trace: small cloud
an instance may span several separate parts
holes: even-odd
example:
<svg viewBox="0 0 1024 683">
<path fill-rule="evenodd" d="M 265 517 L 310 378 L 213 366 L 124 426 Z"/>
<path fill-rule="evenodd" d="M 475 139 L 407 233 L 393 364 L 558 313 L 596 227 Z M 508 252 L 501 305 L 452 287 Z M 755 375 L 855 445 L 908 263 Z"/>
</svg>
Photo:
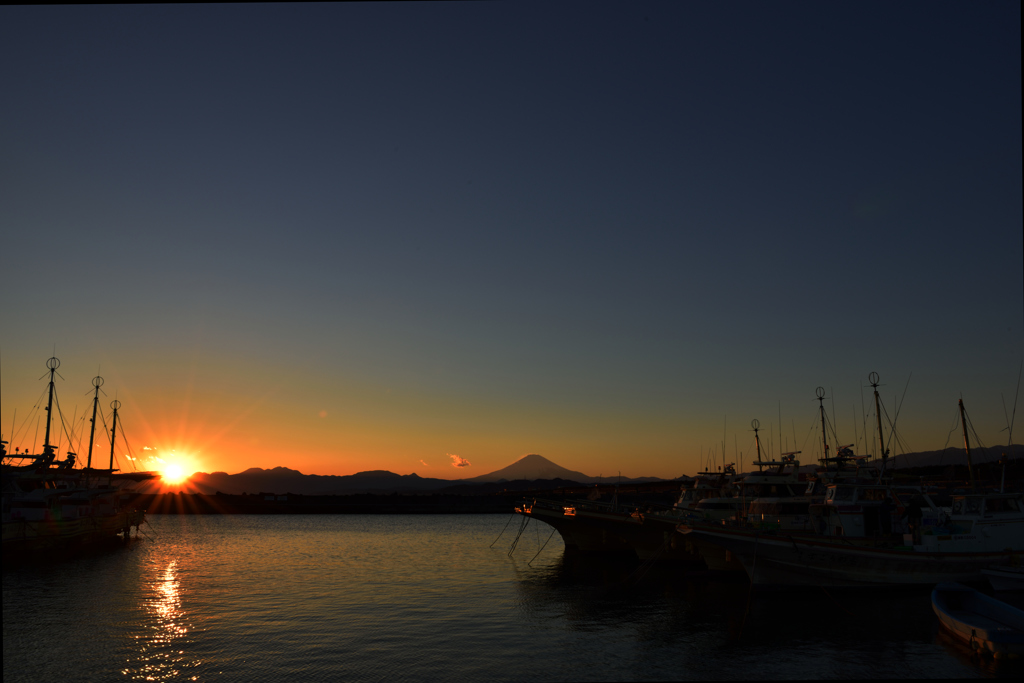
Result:
<svg viewBox="0 0 1024 683">
<path fill-rule="evenodd" d="M 452 460 L 452 466 L 457 468 L 468 467 L 472 464 L 468 460 L 458 455 L 454 454 L 447 454 Z"/>
<path fill-rule="evenodd" d="M 325 418 L 327 415 L 327 411 L 325 410 L 321 410 L 320 412 L 319 410 L 318 416 L 321 418 Z"/>
<path fill-rule="evenodd" d="M 429 467 L 429 466 L 424 460 L 420 459 L 420 461 L 424 466 Z"/>
<path fill-rule="evenodd" d="M 151 451 L 156 450 L 152 448 L 147 446 L 143 446 L 142 450 L 147 451 Z"/>
</svg>

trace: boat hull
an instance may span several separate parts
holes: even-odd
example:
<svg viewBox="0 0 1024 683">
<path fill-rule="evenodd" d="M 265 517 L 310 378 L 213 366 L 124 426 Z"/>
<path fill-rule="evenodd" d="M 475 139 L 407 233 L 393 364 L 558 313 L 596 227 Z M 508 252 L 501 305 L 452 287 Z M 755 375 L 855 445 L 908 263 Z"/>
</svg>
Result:
<svg viewBox="0 0 1024 683">
<path fill-rule="evenodd" d="M 567 550 L 580 552 L 633 553 L 632 547 L 614 532 L 618 521 L 604 516 L 592 515 L 566 514 L 562 506 L 553 502 L 541 501 L 517 505 L 515 509 L 518 513 L 545 523 L 555 528 L 559 533 Z"/>
<path fill-rule="evenodd" d="M 922 585 L 953 581 L 983 581 L 982 569 L 990 566 L 1007 564 L 1024 555 L 1021 551 L 939 553 L 920 552 L 911 548 L 885 548 L 839 540 L 830 540 L 811 534 L 775 534 L 743 529 L 717 529 L 693 526 L 679 529 L 685 537 L 694 538 L 702 548 L 706 545 L 716 546 L 740 562 L 755 587 L 792 587 L 805 586 L 846 587 Z"/>
<path fill-rule="evenodd" d="M 85 517 L 69 520 L 22 520 L 4 521 L 2 527 L 2 544 L 5 561 L 37 553 L 78 550 L 110 540 L 115 540 L 121 535 L 127 538 L 132 527 L 138 528 L 145 520 L 145 512 L 140 510 L 127 510 L 111 515 Z"/>
<path fill-rule="evenodd" d="M 933 609 L 941 624 L 953 637 L 976 652 L 998 658 L 1017 658 L 1024 654 L 1024 612 L 996 599 L 957 583 L 946 583 L 936 586 L 932 593 Z"/>
<path fill-rule="evenodd" d="M 644 561 L 668 561 L 689 564 L 700 564 L 701 560 L 692 547 L 674 531 L 678 521 L 663 523 L 622 512 L 587 510 L 570 507 L 572 514 L 566 514 L 565 509 L 548 502 L 536 501 L 532 504 L 521 504 L 516 507 L 517 512 L 549 524 L 560 533 L 567 550 L 591 553 L 617 553 L 633 555 Z"/>
<path fill-rule="evenodd" d="M 643 514 L 641 528 L 634 529 L 630 540 L 639 559 L 646 561 L 654 560 L 697 567 L 705 564 L 695 546 L 677 533 L 678 520 L 673 518 L 661 518 L 654 515 Z"/>
</svg>

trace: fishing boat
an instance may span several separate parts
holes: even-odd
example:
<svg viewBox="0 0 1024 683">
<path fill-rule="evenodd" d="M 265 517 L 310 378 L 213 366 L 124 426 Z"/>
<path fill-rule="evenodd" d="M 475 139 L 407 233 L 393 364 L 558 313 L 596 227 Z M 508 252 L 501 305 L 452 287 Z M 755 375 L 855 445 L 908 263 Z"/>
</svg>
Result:
<svg viewBox="0 0 1024 683">
<path fill-rule="evenodd" d="M 838 446 L 833 456 L 829 443 L 827 417 L 823 405 L 825 394 L 823 386 L 816 389 L 822 433 L 822 456 L 815 472 L 804 476 L 799 474 L 799 462 L 794 459 L 800 452 L 783 453 L 779 462 L 760 462 L 760 443 L 758 441 L 758 462 L 761 472 L 747 477 L 740 484 L 740 495 L 744 502 L 742 514 L 737 518 L 762 529 L 778 529 L 786 531 L 814 531 L 818 526 L 812 516 L 812 507 L 824 502 L 828 486 L 837 483 L 864 483 L 880 479 L 881 472 L 872 467 L 862 467 L 862 463 L 868 457 L 855 455 L 851 448 L 853 444 Z M 765 472 L 766 466 L 777 466 L 777 470 Z M 792 468 L 788 476 L 785 470 L 787 465 Z"/>
<path fill-rule="evenodd" d="M 50 375 L 46 427 L 42 454 L 12 453 L 7 452 L 7 442 L 0 442 L 0 453 L 3 457 L 2 476 L 2 545 L 4 563 L 12 562 L 46 552 L 77 550 L 122 537 L 126 539 L 145 521 L 145 512 L 134 506 L 135 495 L 131 488 L 133 484 L 159 477 L 155 472 L 121 472 L 114 468 L 114 459 L 119 401 L 113 401 L 110 465 L 107 469 L 92 468 L 92 464 L 101 377 L 94 378 L 93 414 L 86 468 L 76 468 L 76 453 L 69 451 L 63 461 L 57 459 L 57 449 L 51 441 L 51 432 L 55 393 L 54 376 L 60 360 L 52 356 L 46 363 Z"/>
<path fill-rule="evenodd" d="M 639 526 L 640 522 L 630 515 L 630 511 L 620 509 L 616 504 L 597 501 L 559 501 L 537 498 L 518 502 L 515 506 L 516 513 L 547 523 L 559 532 L 567 549 L 581 552 L 632 553 L 634 548 L 619 533 L 624 525 Z"/>
<path fill-rule="evenodd" d="M 950 581 L 982 581 L 985 568 L 1018 564 L 1024 559 L 1024 502 L 1020 494 L 979 492 L 972 482 L 972 493 L 954 496 L 948 516 L 918 487 L 897 487 L 883 476 L 886 451 L 882 442 L 883 465 L 877 481 L 850 481 L 828 485 L 824 503 L 810 506 L 812 531 L 787 531 L 748 524 L 685 524 L 678 527 L 681 534 L 703 547 L 714 546 L 740 561 L 754 586 L 804 586 L 849 587 L 887 585 L 933 584 Z M 877 374 L 872 373 L 878 415 Z M 969 444 L 965 427 L 965 445 L 970 466 Z"/>
<path fill-rule="evenodd" d="M 1006 549 L 992 549 L 988 539 L 950 534 L 936 537 L 937 547 L 897 545 L 898 541 L 891 536 L 833 537 L 805 532 L 788 532 L 723 526 L 681 525 L 679 531 L 685 538 L 693 538 L 699 543 L 717 546 L 741 562 L 752 583 L 758 587 L 785 586 L 862 587 L 866 586 L 931 584 L 947 581 L 977 581 L 983 579 L 982 570 L 994 565 L 1006 565 L 1024 560 L 1024 540 L 1019 539 Z"/>
<path fill-rule="evenodd" d="M 993 589 L 997 591 L 1024 591 L 1024 567 L 1018 567 L 1007 566 L 1003 567 L 991 567 L 982 570 L 982 573 L 989 582 Z"/>
<path fill-rule="evenodd" d="M 933 608 L 942 626 L 958 640 L 976 652 L 996 658 L 1017 658 L 1024 654 L 1024 612 L 1004 602 L 958 583 L 942 583 L 935 587 L 931 596 Z"/>
<path fill-rule="evenodd" d="M 645 510 L 635 512 L 634 516 L 642 522 L 641 530 L 635 530 L 631 537 L 634 550 L 639 558 L 646 561 L 655 558 L 689 566 L 697 565 L 708 566 L 693 542 L 680 537 L 675 531 L 678 524 L 703 515 L 698 509 L 706 500 L 730 500 L 729 495 L 735 494 L 735 484 L 742 477 L 736 471 L 733 462 L 723 466 L 720 472 L 705 471 L 698 474 L 691 485 L 682 487 L 679 496 L 671 508 L 666 510 L 650 506 Z M 737 565 L 728 569 L 742 571 L 742 567 Z M 719 565 L 717 569 L 725 568 Z"/>
<path fill-rule="evenodd" d="M 703 564 L 693 547 L 675 534 L 676 525 L 692 510 L 690 505 L 701 496 L 720 495 L 723 486 L 735 479 L 735 472 L 728 466 L 726 472 L 705 472 L 698 476 L 692 485 L 682 484 L 680 494 L 671 509 L 654 502 L 639 504 L 623 504 L 618 501 L 617 488 L 610 501 L 599 501 L 596 487 L 587 499 L 557 501 L 538 498 L 516 502 L 515 510 L 519 514 L 545 522 L 559 531 L 567 549 L 586 552 L 634 554 L 643 561 L 661 560 L 689 564 Z"/>
</svg>

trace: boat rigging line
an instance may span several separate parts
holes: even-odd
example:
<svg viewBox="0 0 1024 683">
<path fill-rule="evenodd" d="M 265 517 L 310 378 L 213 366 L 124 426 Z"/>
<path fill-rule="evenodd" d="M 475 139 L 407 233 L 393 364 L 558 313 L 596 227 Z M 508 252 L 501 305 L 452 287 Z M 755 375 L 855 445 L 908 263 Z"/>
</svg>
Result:
<svg viewBox="0 0 1024 683">
<path fill-rule="evenodd" d="M 939 462 L 940 466 L 942 463 L 942 459 L 948 446 L 952 435 L 955 431 L 960 421 L 960 415 L 959 408 L 957 408 L 953 424 L 947 436 L 947 438 L 942 450 L 940 451 Z"/>
<path fill-rule="evenodd" d="M 101 390 L 101 387 L 104 382 L 103 378 L 98 375 L 92 379 L 94 390 L 93 408 L 91 421 L 90 437 L 88 453 L 88 459 L 87 468 L 92 468 L 92 460 L 93 448 L 95 444 L 95 439 L 96 417 L 98 406 L 98 396 Z"/>
<path fill-rule="evenodd" d="M 526 565 L 531 566 L 533 561 L 537 559 L 537 558 L 544 549 L 554 534 L 556 530 L 554 527 L 548 537 L 538 551 L 534 556 Z M 539 528 L 538 526 L 534 528 Z"/>
<path fill-rule="evenodd" d="M 521 537 L 523 532 L 528 525 L 532 517 L 528 516 L 524 516 L 523 522 L 522 522 L 517 534 L 511 545 L 509 550 L 507 556 L 511 557 L 515 550 Z"/>
<path fill-rule="evenodd" d="M 1024 362 L 1023 360 L 1019 369 L 1017 385 L 1015 392 L 1015 398 L 1012 412 L 1010 417 L 1007 421 L 1008 441 L 1008 446 L 1012 444 L 1012 433 L 1019 392 L 1021 376 L 1021 372 L 1024 371 Z M 1006 419 L 1005 400 L 1003 401 L 1004 413 L 1004 419 Z"/>
<path fill-rule="evenodd" d="M 513 511 L 508 520 L 496 539 L 487 547 L 492 548 L 502 536 L 509 525 L 512 519 L 518 514 L 514 511 Z"/>
</svg>

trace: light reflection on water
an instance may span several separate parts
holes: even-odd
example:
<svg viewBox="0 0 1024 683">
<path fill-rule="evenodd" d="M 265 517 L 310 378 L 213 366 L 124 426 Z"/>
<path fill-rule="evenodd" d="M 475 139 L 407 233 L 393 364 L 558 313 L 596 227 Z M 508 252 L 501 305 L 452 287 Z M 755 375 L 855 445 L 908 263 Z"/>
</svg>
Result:
<svg viewBox="0 0 1024 683">
<path fill-rule="evenodd" d="M 128 666 L 121 671 L 127 677 L 133 680 L 161 681 L 186 679 L 195 680 L 196 676 L 188 676 L 189 669 L 194 669 L 201 665 L 200 661 L 188 658 L 185 649 L 193 643 L 189 639 L 189 625 L 181 604 L 181 586 L 177 574 L 177 560 L 171 559 L 146 585 L 147 590 L 141 601 L 148 618 L 141 618 L 137 625 L 143 628 L 142 632 L 134 636 L 134 657 L 129 657 Z"/>
<path fill-rule="evenodd" d="M 675 569 L 654 567 L 637 586 L 626 582 L 638 563 L 567 556 L 557 534 L 536 560 L 528 564 L 548 535 L 527 530 L 512 558 L 507 557 L 510 535 L 488 548 L 508 518 L 496 515 L 340 516 L 153 516 L 149 539 L 113 552 L 55 566 L 4 571 L 4 680 L 240 680 L 521 679 L 562 680 L 733 678 L 964 677 L 1006 672 L 981 668 L 941 643 L 926 591 L 872 595 L 828 595 L 812 592 L 750 598 L 746 583 L 681 578 Z M 61 657 L 52 657 L 53 642 L 60 642 Z"/>
</svg>

